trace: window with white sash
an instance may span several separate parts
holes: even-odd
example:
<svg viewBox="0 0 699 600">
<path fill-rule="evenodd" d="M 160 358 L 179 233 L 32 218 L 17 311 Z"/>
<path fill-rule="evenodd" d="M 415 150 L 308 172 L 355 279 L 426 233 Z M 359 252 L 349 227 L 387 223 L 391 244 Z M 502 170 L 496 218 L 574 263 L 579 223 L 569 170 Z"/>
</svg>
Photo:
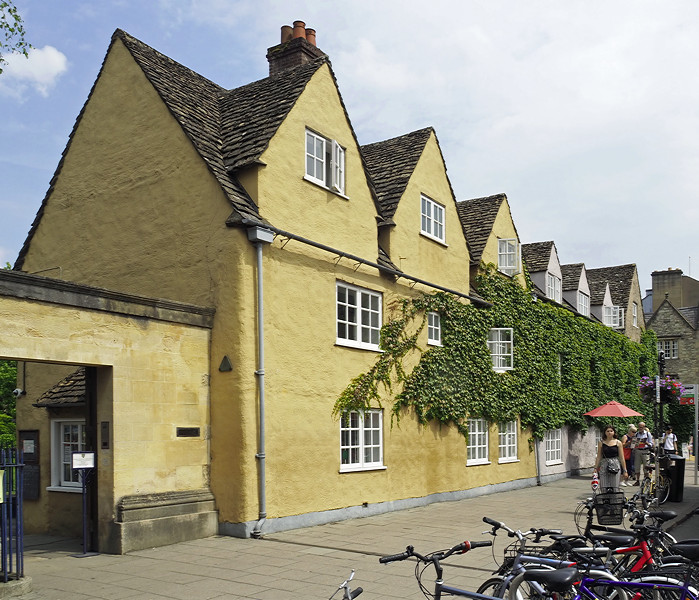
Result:
<svg viewBox="0 0 699 600">
<path fill-rule="evenodd" d="M 482 418 L 469 418 L 467 422 L 468 430 L 467 453 L 467 466 L 486 464 L 488 463 L 488 425 L 486 420 Z"/>
<path fill-rule="evenodd" d="M 439 313 L 433 312 L 429 312 L 427 315 L 428 345 L 442 346 L 441 335 L 441 319 Z"/>
<path fill-rule="evenodd" d="M 560 464 L 562 463 L 562 429 L 547 430 L 544 437 L 545 453 L 545 461 L 547 466 L 551 465 Z"/>
<path fill-rule="evenodd" d="M 499 371 L 503 371 L 513 369 L 513 328 L 494 328 L 489 330 L 488 339 L 488 347 L 490 352 L 494 370 Z"/>
<path fill-rule="evenodd" d="M 518 460 L 517 451 L 517 420 L 505 422 L 499 422 L 499 463 L 514 462 Z"/>
<path fill-rule="evenodd" d="M 520 272 L 521 256 L 521 247 L 518 241 L 518 239 L 498 239 L 498 270 L 504 274 L 512 276 Z"/>
<path fill-rule="evenodd" d="M 342 282 L 336 282 L 336 344 L 371 350 L 379 350 L 380 330 L 382 323 L 382 294 Z"/>
<path fill-rule="evenodd" d="M 555 301 L 556 302 L 561 303 L 561 278 L 558 277 L 550 273 L 547 273 L 547 297 Z"/>
<path fill-rule="evenodd" d="M 72 468 L 72 453 L 86 450 L 85 422 L 81 420 L 53 420 L 51 424 L 51 484 L 49 491 L 80 491 L 82 486 L 80 479 L 79 471 Z"/>
<path fill-rule="evenodd" d="M 310 130 L 306 130 L 306 140 L 305 155 L 306 159 L 305 178 L 312 182 L 332 190 L 340 194 L 345 194 L 345 149 L 335 140 L 326 138 Z"/>
<path fill-rule="evenodd" d="M 585 316 L 590 317 L 590 296 L 580 291 L 578 291 L 577 302 L 578 306 L 577 307 L 578 312 Z"/>
<path fill-rule="evenodd" d="M 426 236 L 443 243 L 445 242 L 445 208 L 427 196 L 421 194 L 421 233 Z"/>
<path fill-rule="evenodd" d="M 340 449 L 341 453 L 340 470 L 342 472 L 383 468 L 383 415 L 381 410 L 368 410 L 363 412 L 357 411 L 351 411 L 342 414 L 340 422 Z"/>
<path fill-rule="evenodd" d="M 605 306 L 603 313 L 603 324 L 611 328 L 620 329 L 624 327 L 624 308 L 617 306 Z"/>
<path fill-rule="evenodd" d="M 678 339 L 665 339 L 657 341 L 657 346 L 658 352 L 663 352 L 666 359 L 678 358 L 679 355 L 678 350 Z"/>
</svg>

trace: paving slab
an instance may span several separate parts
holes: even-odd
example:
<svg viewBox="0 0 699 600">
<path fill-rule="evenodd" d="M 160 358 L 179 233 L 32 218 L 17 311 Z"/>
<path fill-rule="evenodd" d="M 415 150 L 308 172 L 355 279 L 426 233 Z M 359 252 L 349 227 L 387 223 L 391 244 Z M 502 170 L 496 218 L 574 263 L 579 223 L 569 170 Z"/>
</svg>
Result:
<svg viewBox="0 0 699 600">
<path fill-rule="evenodd" d="M 490 528 L 481 520 L 486 515 L 517 529 L 536 527 L 558 528 L 571 533 L 576 531 L 573 516 L 577 503 L 591 495 L 589 476 L 574 476 L 541 485 L 340 522 L 266 535 L 261 539 L 242 539 L 219 536 L 134 552 L 121 556 L 100 554 L 81 558 L 73 556 L 81 551 L 79 540 L 41 536 L 26 536 L 25 573 L 31 579 L 32 591 L 22 596 L 24 600 L 118 600 L 126 599 L 245 600 L 327 599 L 352 570 L 356 571 L 354 585 L 365 588 L 361 599 L 423 599 L 415 579 L 413 561 L 379 565 L 378 558 L 383 555 L 399 553 L 411 544 L 422 554 L 449 547 L 463 540 L 493 540 L 485 531 Z M 496 568 L 505 546 L 513 540 L 504 534 L 494 539 L 494 549 L 476 549 L 445 564 L 445 580 L 450 584 L 475 590 Z M 699 505 L 699 485 L 694 484 L 694 461 L 687 461 L 683 502 L 667 502 L 662 508 L 678 512 L 673 525 L 688 518 Z M 623 488 L 629 496 L 635 488 Z"/>
</svg>

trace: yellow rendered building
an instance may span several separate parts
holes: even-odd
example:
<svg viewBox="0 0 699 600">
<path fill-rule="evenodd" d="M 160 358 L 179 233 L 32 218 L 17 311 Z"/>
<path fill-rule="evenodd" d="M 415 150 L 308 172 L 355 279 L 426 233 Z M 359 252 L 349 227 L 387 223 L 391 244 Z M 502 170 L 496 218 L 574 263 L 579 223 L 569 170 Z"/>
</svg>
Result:
<svg viewBox="0 0 699 600">
<path fill-rule="evenodd" d="M 108 497 L 143 508 L 143 522 L 159 517 L 166 498 L 184 514 L 191 504 L 186 493 L 214 493 L 219 533 L 246 536 L 483 493 L 501 486 L 530 485 L 537 472 L 527 433 L 517 431 L 507 460 L 500 460 L 497 423 L 489 425 L 486 459 L 467 466 L 467 442 L 453 427 L 421 426 L 410 414 L 393 426 L 387 409 L 333 417 L 333 404 L 352 379 L 372 365 L 378 356 L 380 326 L 392 317 L 399 299 L 446 289 L 468 303 L 485 304 L 470 292 L 472 247 L 466 222 L 477 214 L 455 199 L 435 131 L 430 128 L 362 147 L 358 142 L 328 59 L 302 32 L 291 38 L 284 30 L 282 44 L 269 49 L 270 77 L 227 91 L 118 29 L 14 269 L 31 273 L 53 269 L 54 276 L 71 282 L 214 309 L 205 384 L 209 407 L 189 414 L 189 423 L 209 449 L 208 463 L 194 476 L 173 478 L 179 457 L 172 427 L 153 437 L 150 423 L 161 422 L 163 406 L 172 401 L 167 386 L 154 386 L 136 411 L 120 415 L 119 402 L 103 420 L 114 421 L 113 460 L 100 462 L 99 435 L 96 439 L 100 485 L 113 486 Z M 477 260 L 498 261 L 497 239 L 517 238 L 505 199 L 489 226 L 496 239 L 478 248 Z M 18 410 L 18 424 L 49 418 L 37 397 Z M 163 456 L 162 469 L 138 470 L 136 447 L 146 455 Z M 28 529 L 52 528 L 27 502 Z M 116 544 L 101 535 L 101 551 L 133 550 L 140 542 Z M 62 501 L 60 489 L 42 490 L 42 507 Z M 440 342 L 425 330 L 422 346 Z"/>
</svg>

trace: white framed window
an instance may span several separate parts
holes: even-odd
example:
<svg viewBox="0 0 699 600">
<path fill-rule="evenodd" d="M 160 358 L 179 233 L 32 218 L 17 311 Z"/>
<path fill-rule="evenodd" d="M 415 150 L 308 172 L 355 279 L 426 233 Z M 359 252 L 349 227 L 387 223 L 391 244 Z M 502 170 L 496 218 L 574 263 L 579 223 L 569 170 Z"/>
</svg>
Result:
<svg viewBox="0 0 699 600">
<path fill-rule="evenodd" d="M 578 290 L 577 300 L 578 308 L 577 306 L 578 312 L 585 316 L 590 317 L 590 296 Z"/>
<path fill-rule="evenodd" d="M 48 490 L 55 491 L 81 491 L 82 485 L 80 478 L 79 471 L 72 469 L 72 453 L 84 451 L 86 442 L 85 429 L 85 420 L 77 420 L 51 420 L 51 484 Z"/>
<path fill-rule="evenodd" d="M 518 460 L 517 451 L 517 420 L 506 422 L 502 422 L 498 424 L 499 432 L 499 457 L 498 462 L 501 463 L 514 462 Z"/>
<path fill-rule="evenodd" d="M 421 233 L 426 236 L 436 240 L 445 244 L 445 208 L 425 195 L 421 195 Z"/>
<path fill-rule="evenodd" d="M 609 327 L 619 329 L 624 327 L 624 309 L 618 306 L 605 306 L 603 313 L 603 324 Z"/>
<path fill-rule="evenodd" d="M 550 273 L 547 273 L 547 297 L 555 301 L 556 302 L 561 303 L 561 278 L 558 277 Z"/>
<path fill-rule="evenodd" d="M 488 425 L 486 420 L 482 418 L 469 418 L 467 422 L 468 426 L 467 459 L 467 466 L 484 464 L 488 464 Z"/>
<path fill-rule="evenodd" d="M 638 327 L 638 306 L 636 302 L 632 302 L 632 322 L 634 327 Z"/>
<path fill-rule="evenodd" d="M 340 420 L 340 472 L 346 472 L 384 468 L 383 461 L 383 414 L 381 410 L 369 410 L 364 412 L 352 411 L 343 413 Z"/>
<path fill-rule="evenodd" d="M 521 247 L 516 239 L 498 239 L 498 270 L 503 273 L 511 276 L 520 272 L 521 256 Z"/>
<path fill-rule="evenodd" d="M 560 464 L 562 463 L 562 429 L 547 430 L 544 437 L 545 449 L 545 462 L 547 466 L 551 465 Z"/>
<path fill-rule="evenodd" d="M 305 178 L 312 182 L 342 194 L 345 192 L 345 149 L 335 140 L 326 138 L 310 130 L 306 130 L 305 158 L 306 156 Z"/>
<path fill-rule="evenodd" d="M 513 369 L 513 328 L 494 328 L 489 331 L 488 338 L 488 346 L 491 357 L 494 370 L 501 371 Z"/>
<path fill-rule="evenodd" d="M 657 346 L 658 352 L 664 352 L 665 359 L 677 358 L 679 357 L 678 346 L 678 339 L 669 339 L 667 340 L 658 340 Z"/>
<path fill-rule="evenodd" d="M 438 312 L 429 312 L 427 316 L 428 345 L 442 346 L 441 337 L 441 318 Z"/>
<path fill-rule="evenodd" d="M 336 344 L 371 350 L 379 350 L 380 332 L 382 321 L 382 294 L 341 282 L 336 282 L 337 337 Z"/>
</svg>

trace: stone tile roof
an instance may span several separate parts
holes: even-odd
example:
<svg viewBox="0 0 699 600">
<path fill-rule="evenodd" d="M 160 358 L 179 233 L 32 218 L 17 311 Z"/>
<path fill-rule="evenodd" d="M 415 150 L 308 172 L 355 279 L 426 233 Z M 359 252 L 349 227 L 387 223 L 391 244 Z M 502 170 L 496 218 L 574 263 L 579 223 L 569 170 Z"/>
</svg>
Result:
<svg viewBox="0 0 699 600">
<path fill-rule="evenodd" d="M 603 301 L 604 290 L 605 290 L 604 284 L 608 282 L 610 289 L 611 296 L 614 305 L 624 307 L 628 305 L 634 276 L 636 273 L 636 264 L 623 265 L 587 270 L 587 276 L 590 287 L 591 297 L 591 304 L 601 304 Z"/>
<path fill-rule="evenodd" d="M 527 267 L 529 273 L 533 273 L 547 270 L 549 265 L 551 255 L 555 248 L 554 241 L 545 241 L 526 244 L 522 244 L 521 248 L 522 254 L 522 258 Z"/>
<path fill-rule="evenodd" d="M 277 130 L 313 75 L 321 65 L 328 62 L 326 58 L 320 58 L 302 66 L 290 69 L 275 77 L 269 77 L 223 93 L 220 99 L 221 119 L 222 152 L 226 169 L 230 171 L 245 167 L 257 162 Z"/>
<path fill-rule="evenodd" d="M 86 396 L 85 369 L 81 367 L 74 372 L 67 376 L 41 396 L 34 405 L 38 407 L 45 407 L 49 408 L 71 406 L 81 406 L 85 404 Z"/>
<path fill-rule="evenodd" d="M 427 142 L 430 136 L 434 132 L 433 128 L 429 127 L 387 140 L 362 146 L 361 151 L 368 171 L 373 183 L 384 218 L 390 219 L 394 216 L 398 203 L 404 192 Z"/>
<path fill-rule="evenodd" d="M 699 307 L 685 307 L 677 309 L 677 310 L 690 325 L 695 329 L 699 328 Z"/>
<path fill-rule="evenodd" d="M 492 232 L 494 223 L 503 201 L 507 200 L 504 193 L 490 196 L 466 200 L 457 202 L 457 209 L 466 237 L 472 263 L 480 264 L 483 251 Z"/>
<path fill-rule="evenodd" d="M 584 267 L 584 263 L 576 263 L 572 264 L 561 265 L 562 279 L 562 290 L 565 291 L 577 290 L 579 285 L 581 274 Z"/>
</svg>

